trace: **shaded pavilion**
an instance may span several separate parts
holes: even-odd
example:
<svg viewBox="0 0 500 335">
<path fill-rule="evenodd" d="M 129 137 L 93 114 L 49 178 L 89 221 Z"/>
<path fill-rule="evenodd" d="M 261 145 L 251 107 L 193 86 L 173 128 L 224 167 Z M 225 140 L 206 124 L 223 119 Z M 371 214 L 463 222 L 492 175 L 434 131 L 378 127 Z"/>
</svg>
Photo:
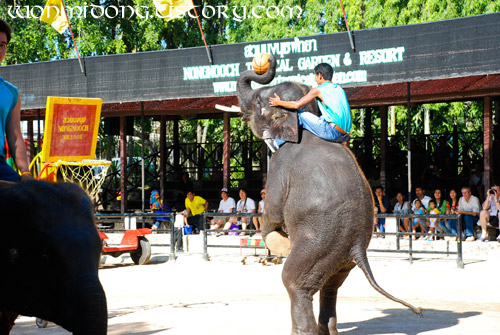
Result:
<svg viewBox="0 0 500 335">
<path fill-rule="evenodd" d="M 325 34 L 295 38 L 211 46 L 213 64 L 209 64 L 205 49 L 200 47 L 195 48 L 91 57 L 85 59 L 85 74 L 81 74 L 77 59 L 71 59 L 0 67 L 0 75 L 18 87 L 22 97 L 22 119 L 34 121 L 44 117 L 46 96 L 94 97 L 103 98 L 102 117 L 120 117 L 120 154 L 123 167 L 126 161 L 126 116 L 155 116 L 161 120 L 160 143 L 160 180 L 164 189 L 165 165 L 165 122 L 174 119 L 174 141 L 178 141 L 178 120 L 182 118 L 222 118 L 224 122 L 223 167 L 223 187 L 229 186 L 229 153 L 230 143 L 229 120 L 236 115 L 218 110 L 215 105 L 231 106 L 237 105 L 236 82 L 241 72 L 251 68 L 251 59 L 258 53 L 271 52 L 278 58 L 278 71 L 273 84 L 285 81 L 297 81 L 309 85 L 314 83 L 312 69 L 318 62 L 328 62 L 335 68 L 334 80 L 345 88 L 351 108 L 379 109 L 382 124 L 380 140 L 381 151 L 380 180 L 385 184 L 387 158 L 387 111 L 389 106 L 404 105 L 410 110 L 415 104 L 477 100 L 484 101 L 483 122 L 483 150 L 485 186 L 489 186 L 492 180 L 493 142 L 493 112 L 498 113 L 498 101 L 500 97 L 500 13 L 413 25 L 361 30 L 354 32 L 355 50 L 351 49 L 347 33 Z M 122 193 L 126 194 L 126 169 L 121 169 Z M 121 211 L 127 210 L 127 196 L 122 196 Z M 31 123 L 29 136 L 33 139 L 33 127 Z M 178 154 L 174 151 L 174 162 L 178 161 Z M 408 165 L 411 166 L 411 155 L 409 151 Z M 408 127 L 408 147 L 411 138 Z"/>
</svg>

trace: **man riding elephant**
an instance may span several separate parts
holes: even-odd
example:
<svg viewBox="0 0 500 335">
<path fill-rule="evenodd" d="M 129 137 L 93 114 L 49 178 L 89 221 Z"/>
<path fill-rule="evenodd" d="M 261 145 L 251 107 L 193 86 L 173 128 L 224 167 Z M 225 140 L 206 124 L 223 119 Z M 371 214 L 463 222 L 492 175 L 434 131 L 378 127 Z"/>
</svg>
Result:
<svg viewBox="0 0 500 335">
<path fill-rule="evenodd" d="M 329 141 L 343 143 L 348 141 L 350 131 L 352 127 L 352 116 L 345 92 L 339 85 L 332 83 L 333 69 L 328 63 L 320 63 L 314 69 L 314 75 L 318 88 L 313 88 L 305 95 L 297 101 L 285 101 L 281 99 L 279 95 L 275 92 L 274 96 L 269 98 L 269 103 L 271 107 L 283 107 L 289 109 L 296 109 L 298 113 L 298 121 L 300 126 L 321 138 Z M 321 115 L 320 117 L 310 112 L 300 109 L 303 106 L 316 99 Z M 285 142 L 279 138 L 274 141 L 270 140 L 268 134 L 264 133 L 264 139 L 273 152 Z"/>
</svg>

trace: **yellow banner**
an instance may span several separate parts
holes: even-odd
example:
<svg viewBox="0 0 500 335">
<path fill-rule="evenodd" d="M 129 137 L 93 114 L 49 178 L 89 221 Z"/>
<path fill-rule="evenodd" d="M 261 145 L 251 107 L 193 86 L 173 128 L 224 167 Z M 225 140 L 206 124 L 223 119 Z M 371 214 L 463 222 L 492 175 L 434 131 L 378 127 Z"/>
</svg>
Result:
<svg viewBox="0 0 500 335">
<path fill-rule="evenodd" d="M 67 29 L 69 25 L 67 17 L 61 0 L 48 0 L 45 6 L 42 14 L 40 20 L 51 25 L 55 29 L 61 34 Z"/>
<path fill-rule="evenodd" d="M 168 21 L 173 19 L 182 17 L 184 14 L 194 7 L 192 0 L 153 0 L 153 1 L 158 12 L 160 14 Z"/>
</svg>

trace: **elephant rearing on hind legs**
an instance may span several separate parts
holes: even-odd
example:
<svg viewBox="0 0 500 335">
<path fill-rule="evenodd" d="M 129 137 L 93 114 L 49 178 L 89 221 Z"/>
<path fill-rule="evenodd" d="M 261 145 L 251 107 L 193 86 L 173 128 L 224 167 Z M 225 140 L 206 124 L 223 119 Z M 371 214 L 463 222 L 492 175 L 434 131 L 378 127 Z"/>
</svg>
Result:
<svg viewBox="0 0 500 335">
<path fill-rule="evenodd" d="M 385 292 L 375 281 L 368 262 L 366 252 L 373 230 L 373 211 L 374 205 L 371 190 L 351 151 L 343 145 L 323 140 L 306 131 L 298 132 L 296 112 L 269 106 L 269 98 L 276 93 L 284 100 L 299 100 L 311 88 L 295 83 L 287 83 L 253 90 L 250 85 L 252 80 L 262 85 L 270 83 L 274 77 L 276 68 L 276 59 L 271 55 L 269 71 L 259 76 L 252 70 L 243 71 L 238 81 L 237 91 L 244 120 L 249 122 L 254 133 L 261 138 L 264 131 L 268 131 L 274 136 L 294 143 L 285 143 L 273 156 L 270 162 L 266 187 L 266 204 L 263 216 L 263 236 L 269 249 L 275 254 L 288 256 L 281 276 L 291 301 L 292 334 L 338 334 L 336 312 L 337 291 L 356 264 L 361 268 L 371 285 L 384 296 L 408 307 L 416 313 L 421 315 L 421 310 Z M 312 296 L 320 290 L 320 311 L 318 324 L 313 313 Z M 316 103 L 310 103 L 305 109 L 317 114 L 318 110 Z M 283 233 L 282 228 L 286 224 L 290 239 Z"/>
</svg>

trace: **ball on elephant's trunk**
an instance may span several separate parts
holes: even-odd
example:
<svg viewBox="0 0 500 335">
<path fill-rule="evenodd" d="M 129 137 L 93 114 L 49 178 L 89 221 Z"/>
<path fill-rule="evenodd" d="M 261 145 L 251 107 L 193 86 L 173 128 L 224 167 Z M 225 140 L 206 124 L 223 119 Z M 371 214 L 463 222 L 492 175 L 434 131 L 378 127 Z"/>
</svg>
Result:
<svg viewBox="0 0 500 335">
<path fill-rule="evenodd" d="M 273 254 L 279 256 L 287 256 L 290 252 L 290 246 L 291 248 L 290 240 L 287 235 L 283 232 L 273 231 L 266 236 L 265 241 L 267 247 L 271 252 Z"/>
<path fill-rule="evenodd" d="M 253 58 L 252 65 L 253 69 L 256 73 L 260 75 L 266 72 L 268 69 L 270 65 L 269 58 L 269 54 L 263 53 L 258 55 L 257 55 Z"/>
</svg>

